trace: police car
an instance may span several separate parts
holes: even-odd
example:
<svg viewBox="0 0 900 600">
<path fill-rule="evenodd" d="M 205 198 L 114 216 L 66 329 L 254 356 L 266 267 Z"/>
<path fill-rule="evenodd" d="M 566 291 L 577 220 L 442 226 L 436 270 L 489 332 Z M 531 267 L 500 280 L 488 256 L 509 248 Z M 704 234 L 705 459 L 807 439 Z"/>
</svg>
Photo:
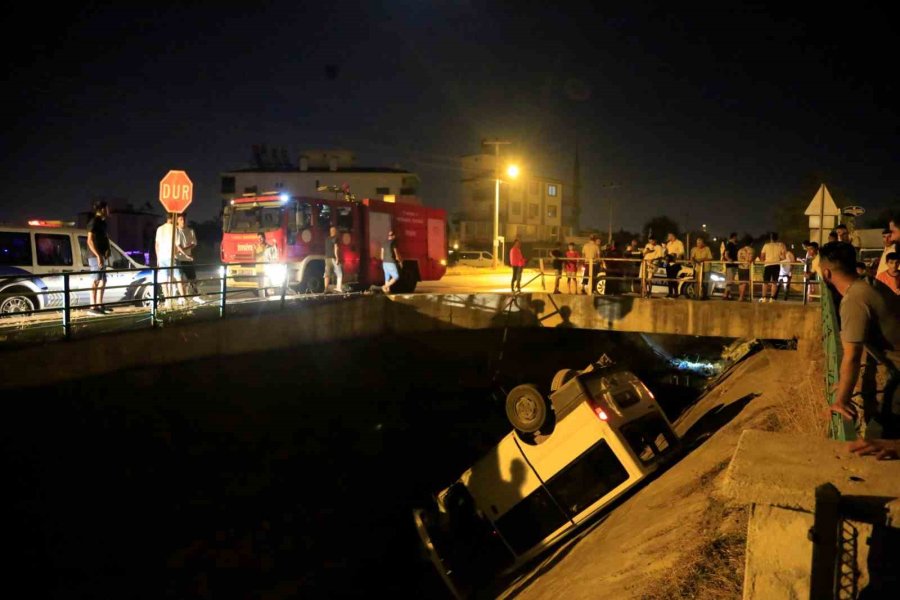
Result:
<svg viewBox="0 0 900 600">
<path fill-rule="evenodd" d="M 67 226 L 63 221 L 33 221 L 24 227 L 0 226 L 0 315 L 29 314 L 39 310 L 63 308 L 64 273 L 69 273 L 70 305 L 90 305 L 90 290 L 94 275 L 81 272 L 90 271 L 88 259 L 87 230 Z M 152 298 L 152 269 L 137 262 L 111 241 L 111 253 L 104 297 L 104 303 L 128 301 L 145 302 Z"/>
</svg>

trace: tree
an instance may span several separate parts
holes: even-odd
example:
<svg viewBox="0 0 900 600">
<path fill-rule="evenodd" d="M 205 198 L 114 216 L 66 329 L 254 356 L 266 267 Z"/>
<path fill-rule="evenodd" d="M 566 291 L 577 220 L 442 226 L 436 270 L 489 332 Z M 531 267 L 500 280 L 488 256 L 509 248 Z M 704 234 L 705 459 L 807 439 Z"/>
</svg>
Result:
<svg viewBox="0 0 900 600">
<path fill-rule="evenodd" d="M 787 244 L 793 243 L 797 244 L 809 238 L 809 219 L 804 213 L 806 206 L 804 203 L 789 202 L 784 202 L 777 208 L 775 217 L 776 229 L 781 241 Z M 769 237 L 766 233 L 765 238 Z"/>
<path fill-rule="evenodd" d="M 654 217 L 645 223 L 643 227 L 643 233 L 648 237 L 651 235 L 659 241 L 663 241 L 668 233 L 673 233 L 677 236 L 680 236 L 680 227 L 676 221 L 664 215 Z"/>
</svg>

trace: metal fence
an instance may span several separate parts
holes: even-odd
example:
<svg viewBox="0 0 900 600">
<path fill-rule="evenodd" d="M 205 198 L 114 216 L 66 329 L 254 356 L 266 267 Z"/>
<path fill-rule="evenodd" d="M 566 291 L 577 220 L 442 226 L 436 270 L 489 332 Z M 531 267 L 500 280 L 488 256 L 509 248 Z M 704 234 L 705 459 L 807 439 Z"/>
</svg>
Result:
<svg viewBox="0 0 900 600">
<path fill-rule="evenodd" d="M 140 314 L 148 319 L 151 327 L 158 327 L 164 314 L 172 315 L 201 307 L 215 310 L 219 317 L 226 317 L 230 305 L 235 305 L 234 294 L 241 291 L 255 291 L 258 297 L 278 299 L 283 308 L 288 297 L 294 295 L 283 264 L 269 263 L 239 263 L 242 268 L 252 267 L 255 272 L 255 284 L 234 285 L 235 276 L 228 274 L 228 265 L 192 265 L 196 273 L 213 273 L 213 276 L 199 276 L 191 280 L 184 279 L 182 272 L 173 282 L 172 273 L 184 270 L 185 265 L 170 267 L 148 267 L 55 273 L 36 275 L 0 275 L 0 306 L 7 309 L 0 317 L 20 316 L 32 317 L 26 326 L 50 329 L 61 328 L 63 338 L 70 339 L 73 333 L 73 323 L 81 316 L 108 314 L 133 317 Z M 96 275 L 105 275 L 106 283 L 103 287 L 104 300 L 95 307 L 92 303 L 92 281 Z M 178 280 L 187 288 L 179 291 Z"/>
<path fill-rule="evenodd" d="M 537 262 L 543 290 L 547 290 L 546 278 L 552 278 L 556 290 L 558 272 L 561 281 L 574 278 L 579 291 L 584 281 L 590 284 L 591 292 L 607 295 L 627 293 L 650 297 L 672 292 L 680 296 L 709 298 L 728 291 L 739 297 L 743 286 L 746 297 L 751 301 L 765 297 L 765 286 L 775 286 L 775 297 L 790 299 L 792 295 L 806 303 L 821 297 L 821 285 L 816 276 L 806 270 L 806 262 L 779 263 L 789 267 L 785 275 L 780 268 L 777 280 L 773 285 L 764 281 L 764 264 L 755 262 L 747 267 L 721 261 L 705 261 L 697 263 L 685 260 L 668 262 L 663 259 L 648 260 L 636 258 L 603 257 L 595 260 L 580 258 L 559 258 L 562 268 L 558 271 L 552 267 L 553 259 L 538 258 Z"/>
</svg>

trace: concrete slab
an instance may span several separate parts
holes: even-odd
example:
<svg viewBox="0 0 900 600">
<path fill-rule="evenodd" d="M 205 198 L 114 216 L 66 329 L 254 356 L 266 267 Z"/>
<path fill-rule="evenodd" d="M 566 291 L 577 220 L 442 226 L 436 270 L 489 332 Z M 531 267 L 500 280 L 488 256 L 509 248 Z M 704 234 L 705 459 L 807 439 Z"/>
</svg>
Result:
<svg viewBox="0 0 900 600">
<path fill-rule="evenodd" d="M 780 433 L 756 430 L 747 430 L 742 433 L 724 481 L 723 493 L 737 501 L 781 507 L 812 512 L 815 505 L 815 487 L 830 481 L 842 495 L 893 498 L 900 497 L 900 461 L 877 461 L 870 457 L 860 457 L 848 451 L 847 443 L 788 433 Z"/>
</svg>

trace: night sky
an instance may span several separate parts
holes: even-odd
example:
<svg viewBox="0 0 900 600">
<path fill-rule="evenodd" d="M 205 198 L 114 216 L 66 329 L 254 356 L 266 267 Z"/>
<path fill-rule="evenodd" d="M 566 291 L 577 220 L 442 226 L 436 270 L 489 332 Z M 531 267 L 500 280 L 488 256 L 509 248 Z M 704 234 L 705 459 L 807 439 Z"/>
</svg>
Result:
<svg viewBox="0 0 900 600">
<path fill-rule="evenodd" d="M 712 231 L 764 231 L 774 225 L 774 208 L 786 202 L 805 205 L 824 181 L 839 205 L 859 204 L 871 213 L 900 204 L 896 22 L 883 8 L 868 2 L 791 9 L 762 3 L 696 3 L 484 2 L 471 1 L 270 2 L 82 3 L 67 9 L 18 2 L 7 17 L 4 152 L 6 162 L 0 222 L 36 217 L 71 219 L 98 195 L 157 204 L 159 181 L 169 169 L 185 169 L 196 185 L 191 220 L 211 218 L 219 203 L 219 173 L 248 166 L 254 143 L 287 150 L 293 163 L 305 148 L 347 148 L 356 151 L 360 165 L 401 166 L 419 173 L 424 202 L 452 210 L 458 207 L 459 156 L 479 151 L 481 138 L 513 139 L 525 168 L 569 182 L 577 139 L 581 155 L 584 213 L 581 226 L 606 228 L 609 199 L 614 201 L 614 226 L 637 230 L 651 216 L 666 214 L 693 227 L 706 222 Z"/>
</svg>

